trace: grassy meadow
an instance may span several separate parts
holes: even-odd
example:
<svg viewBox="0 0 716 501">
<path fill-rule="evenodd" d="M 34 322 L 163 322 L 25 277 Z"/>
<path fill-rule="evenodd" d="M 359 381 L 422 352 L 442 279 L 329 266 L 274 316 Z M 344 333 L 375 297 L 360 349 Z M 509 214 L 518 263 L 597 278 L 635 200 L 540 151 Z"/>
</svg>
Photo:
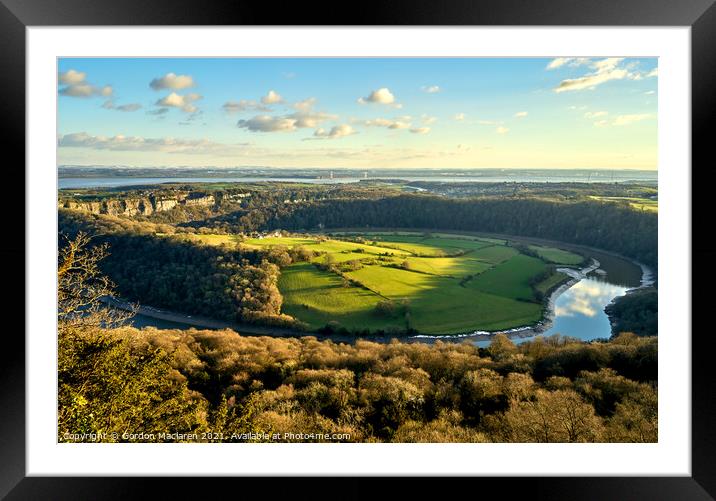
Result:
<svg viewBox="0 0 716 501">
<path fill-rule="evenodd" d="M 329 325 L 354 331 L 411 330 L 427 334 L 452 334 L 483 330 L 493 331 L 532 324 L 541 319 L 543 310 L 542 296 L 565 279 L 565 275 L 554 271 L 555 265 L 577 266 L 584 260 L 583 256 L 559 249 L 533 245 L 528 247 L 536 256 L 527 256 L 504 240 L 443 234 L 371 232 L 336 236 L 271 236 L 252 238 L 241 238 L 235 235 L 192 235 L 192 239 L 208 245 L 240 245 L 251 248 L 303 249 L 313 251 L 307 261 L 295 262 L 282 268 L 278 287 L 283 297 L 282 311 L 306 323 L 313 330 Z"/>
</svg>

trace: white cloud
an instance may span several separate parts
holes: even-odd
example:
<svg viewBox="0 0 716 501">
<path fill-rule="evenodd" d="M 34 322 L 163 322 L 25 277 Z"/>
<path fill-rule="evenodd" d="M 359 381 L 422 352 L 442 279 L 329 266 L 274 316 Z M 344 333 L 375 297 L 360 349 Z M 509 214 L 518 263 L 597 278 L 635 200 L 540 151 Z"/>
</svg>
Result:
<svg viewBox="0 0 716 501">
<path fill-rule="evenodd" d="M 423 114 L 421 117 L 422 123 L 426 125 L 430 125 L 436 122 L 437 121 L 436 117 Z"/>
<path fill-rule="evenodd" d="M 647 95 L 651 95 L 655 94 L 655 91 L 653 90 L 649 90 L 651 91 L 647 91 L 643 94 Z"/>
<path fill-rule="evenodd" d="M 590 63 L 590 58 L 575 58 L 563 57 L 559 57 L 554 59 L 547 65 L 546 69 L 549 70 L 555 69 L 566 65 L 573 67 L 582 65 Z"/>
<path fill-rule="evenodd" d="M 58 75 L 58 80 L 61 85 L 67 85 L 59 90 L 60 95 L 71 97 L 80 97 L 84 98 L 93 97 L 110 97 L 113 92 L 112 86 L 106 85 L 102 87 L 96 86 L 86 81 L 86 73 L 71 69 Z"/>
<path fill-rule="evenodd" d="M 609 112 L 605 111 L 595 111 L 593 112 L 586 112 L 584 115 L 585 118 L 592 119 L 600 117 L 607 116 Z"/>
<path fill-rule="evenodd" d="M 325 121 L 338 119 L 337 115 L 332 114 L 320 111 L 313 111 L 312 108 L 316 102 L 316 98 L 308 98 L 308 99 L 294 103 L 293 108 L 297 110 L 293 113 L 278 117 L 266 115 L 262 115 L 254 117 L 248 120 L 240 120 L 237 126 L 253 131 L 269 132 L 292 131 L 302 128 L 315 128 Z M 281 97 L 271 91 L 270 93 L 261 100 L 274 101 L 277 99 L 283 101 Z M 341 129 L 337 129 L 338 134 Z"/>
<path fill-rule="evenodd" d="M 461 121 L 462 121 L 466 118 L 466 114 L 464 113 L 458 113 L 454 115 L 454 120 Z"/>
<path fill-rule="evenodd" d="M 185 104 L 184 96 L 174 93 L 172 93 L 160 99 L 155 103 L 160 106 L 181 107 Z"/>
<path fill-rule="evenodd" d="M 203 98 L 204 97 L 196 93 L 190 93 L 183 96 L 173 92 L 168 95 L 156 101 L 155 105 L 162 107 L 171 107 L 178 108 L 187 113 L 194 113 L 198 111 L 198 109 L 194 104 L 194 102 Z"/>
<path fill-rule="evenodd" d="M 376 118 L 376 119 L 367 120 L 363 122 L 365 126 L 374 127 L 385 127 L 389 129 L 405 129 L 411 127 L 412 124 L 408 121 L 399 119 Z M 402 118 L 406 118 L 410 121 L 410 117 L 400 117 Z"/>
<path fill-rule="evenodd" d="M 161 77 L 155 78 L 149 84 L 152 89 L 157 90 L 170 89 L 175 90 L 179 90 L 187 88 L 194 87 L 195 83 L 192 77 L 188 75 L 177 75 L 171 72 Z"/>
<path fill-rule="evenodd" d="M 624 58 L 612 57 L 595 61 L 589 65 L 599 73 L 614 70 L 618 64 L 624 60 Z"/>
<path fill-rule="evenodd" d="M 169 153 L 214 153 L 227 149 L 229 146 L 204 139 L 178 139 L 169 137 L 163 138 L 146 138 L 138 136 L 126 136 L 122 135 L 110 136 L 93 136 L 84 132 L 62 135 L 57 142 L 59 147 L 76 147 L 89 148 L 97 150 L 126 151 L 159 151 Z"/>
<path fill-rule="evenodd" d="M 505 134 L 509 132 L 509 128 L 503 126 L 499 126 L 496 128 L 496 132 L 499 134 Z"/>
<path fill-rule="evenodd" d="M 73 69 L 71 69 L 65 72 L 60 73 L 58 77 L 59 83 L 66 85 L 73 85 L 78 84 L 84 81 L 86 77 L 86 73 L 77 71 Z"/>
<path fill-rule="evenodd" d="M 647 78 L 654 77 L 658 77 L 658 68 L 657 69 L 656 67 L 644 76 Z"/>
<path fill-rule="evenodd" d="M 284 102 L 283 98 L 277 93 L 273 90 L 269 90 L 266 96 L 261 97 L 261 102 L 268 105 L 273 104 L 279 104 Z"/>
<path fill-rule="evenodd" d="M 271 89 L 266 95 L 259 99 L 261 101 L 242 99 L 238 101 L 228 101 L 222 105 L 222 109 L 229 113 L 234 113 L 246 111 L 260 111 L 269 112 L 273 111 L 269 104 L 279 104 L 284 103 L 284 98 Z M 295 103 L 291 106 L 300 111 L 309 111 L 315 103 L 316 99 L 312 97 Z"/>
<path fill-rule="evenodd" d="M 438 93 L 441 91 L 440 87 L 436 85 L 431 85 L 433 86 L 423 86 L 421 89 L 425 92 L 431 94 Z"/>
<path fill-rule="evenodd" d="M 313 107 L 317 101 L 316 97 L 312 97 L 296 102 L 292 105 L 294 109 L 301 111 L 308 111 L 313 108 Z"/>
<path fill-rule="evenodd" d="M 228 101 L 221 106 L 223 110 L 228 113 L 236 113 L 246 111 L 271 111 L 271 108 L 265 106 L 258 102 L 254 100 L 249 100 L 243 99 L 238 101 Z"/>
<path fill-rule="evenodd" d="M 554 90 L 555 92 L 574 91 L 588 89 L 592 89 L 599 85 L 609 81 L 623 79 L 628 77 L 633 74 L 626 69 L 616 67 L 624 58 L 606 58 L 589 64 L 594 71 L 584 76 L 572 79 L 568 79 L 562 80 L 558 86 Z"/>
<path fill-rule="evenodd" d="M 337 115 L 321 112 L 297 112 L 286 116 L 287 118 L 296 120 L 296 127 L 303 128 L 312 128 L 317 126 L 322 122 L 329 120 L 334 120 L 338 118 Z"/>
<path fill-rule="evenodd" d="M 127 112 L 131 112 L 136 111 L 142 108 L 142 105 L 138 103 L 131 103 L 127 104 L 121 105 L 115 107 L 118 111 Z"/>
<path fill-rule="evenodd" d="M 335 126 L 334 126 L 328 131 L 322 128 L 317 129 L 314 133 L 313 138 L 307 138 L 310 139 L 335 139 L 344 137 L 358 133 L 349 125 L 345 124 L 340 124 Z"/>
<path fill-rule="evenodd" d="M 604 119 L 594 122 L 594 126 L 600 127 L 615 126 L 627 126 L 632 124 L 638 122 L 655 118 L 655 115 L 650 113 L 646 113 L 644 114 L 632 114 L 618 115 L 611 121 Z M 602 115 L 594 115 L 598 117 Z M 605 116 L 606 112 L 604 112 Z"/>
<path fill-rule="evenodd" d="M 528 116 L 528 112 L 526 111 L 522 111 L 515 113 L 514 117 L 517 118 L 524 118 Z"/>
<path fill-rule="evenodd" d="M 654 118 L 654 114 L 628 114 L 626 115 L 620 115 L 616 117 L 612 123 L 612 125 L 618 126 L 622 126 L 629 125 L 633 123 Z"/>
<path fill-rule="evenodd" d="M 411 128 L 410 131 L 411 133 L 420 134 L 426 134 L 430 132 L 430 127 L 419 127 L 415 128 Z"/>
<path fill-rule="evenodd" d="M 102 104 L 102 108 L 115 110 L 123 112 L 133 112 L 138 110 L 142 108 L 142 105 L 138 103 L 132 103 L 121 105 L 115 105 L 113 100 L 109 99 Z"/>
<path fill-rule="evenodd" d="M 373 103 L 389 105 L 399 108 L 403 106 L 395 102 L 395 97 L 392 93 L 388 88 L 385 87 L 372 91 L 368 96 L 359 98 L 358 103 L 362 104 Z"/>
<path fill-rule="evenodd" d="M 260 115 L 247 120 L 239 120 L 236 125 L 240 128 L 244 128 L 252 132 L 289 132 L 297 130 L 297 120 L 295 119 L 283 117 L 274 117 L 267 115 Z"/>
</svg>

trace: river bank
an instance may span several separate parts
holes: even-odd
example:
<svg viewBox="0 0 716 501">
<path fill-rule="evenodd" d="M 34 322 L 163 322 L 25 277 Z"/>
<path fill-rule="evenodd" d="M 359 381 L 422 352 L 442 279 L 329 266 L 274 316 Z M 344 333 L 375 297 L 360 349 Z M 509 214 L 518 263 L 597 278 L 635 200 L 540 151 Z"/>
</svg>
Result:
<svg viewBox="0 0 716 501">
<path fill-rule="evenodd" d="M 287 328 L 229 322 L 206 317 L 189 315 L 160 309 L 150 306 L 139 306 L 113 298 L 107 298 L 106 303 L 113 307 L 136 312 L 135 322 L 139 327 L 152 326 L 159 328 L 231 329 L 243 335 L 256 336 L 291 337 L 302 337 L 311 336 L 320 339 L 329 339 L 339 342 L 355 342 L 358 338 L 378 342 L 388 342 L 392 339 L 397 338 L 405 342 L 433 343 L 437 341 L 452 342 L 472 341 L 481 344 L 489 342 L 498 332 L 516 340 L 523 340 L 544 334 L 553 327 L 556 315 L 557 300 L 578 283 L 597 272 L 600 280 L 611 276 L 613 271 L 622 272 L 624 268 L 633 267 L 627 274 L 627 279 L 619 278 L 618 282 L 628 286 L 627 291 L 641 289 L 654 283 L 653 273 L 647 266 L 601 250 L 595 250 L 582 246 L 534 238 L 472 232 L 455 232 L 454 234 L 496 238 L 520 242 L 554 246 L 568 250 L 578 251 L 590 259 L 589 264 L 579 269 L 559 266 L 556 270 L 570 277 L 567 281 L 558 284 L 547 293 L 543 318 L 535 324 L 494 331 L 476 331 L 458 334 L 377 335 L 359 336 L 348 334 L 324 334 L 313 331 L 300 331 Z M 617 263 L 609 262 L 610 266 L 602 269 L 602 263 L 593 255 L 604 256 L 607 261 L 616 259 Z M 411 231 L 407 229 L 382 229 L 375 232 Z M 578 337 L 579 332 L 559 332 L 565 335 Z M 354 229 L 341 229 L 334 232 L 347 232 Z M 610 333 L 605 332 L 603 337 L 609 337 Z"/>
<path fill-rule="evenodd" d="M 450 342 L 475 341 L 489 341 L 497 334 L 504 334 L 511 338 L 523 338 L 535 336 L 550 328 L 554 318 L 554 310 L 557 297 L 599 267 L 599 262 L 592 258 L 590 265 L 581 269 L 561 268 L 556 269 L 572 278 L 558 286 L 550 293 L 546 308 L 546 315 L 541 321 L 534 325 L 494 331 L 476 331 L 462 334 L 444 335 L 408 335 L 402 336 L 382 335 L 357 336 L 341 334 L 325 334 L 309 331 L 299 331 L 285 328 L 228 322 L 201 316 L 189 315 L 136 304 L 110 297 L 102 298 L 103 303 L 114 308 L 132 312 L 136 315 L 177 324 L 176 329 L 182 325 L 200 329 L 210 329 L 215 330 L 228 329 L 233 330 L 242 335 L 282 337 L 315 337 L 322 340 L 330 339 L 336 342 L 354 342 L 359 339 L 380 342 L 388 342 L 393 339 L 397 338 L 405 342 L 423 342 L 431 344 L 437 341 Z"/>
<path fill-rule="evenodd" d="M 599 268 L 600 264 L 597 260 L 592 258 L 589 265 L 581 269 L 567 268 L 557 268 L 556 271 L 563 273 L 571 277 L 568 281 L 564 282 L 552 290 L 546 303 L 545 316 L 537 324 L 496 331 L 477 331 L 470 333 L 451 335 L 420 335 L 410 336 L 411 339 L 428 339 L 445 341 L 458 340 L 488 341 L 498 334 L 504 334 L 511 338 L 526 338 L 535 336 L 541 334 L 547 330 L 552 326 L 554 320 L 556 299 L 564 292 L 586 277 L 590 273 Z"/>
</svg>

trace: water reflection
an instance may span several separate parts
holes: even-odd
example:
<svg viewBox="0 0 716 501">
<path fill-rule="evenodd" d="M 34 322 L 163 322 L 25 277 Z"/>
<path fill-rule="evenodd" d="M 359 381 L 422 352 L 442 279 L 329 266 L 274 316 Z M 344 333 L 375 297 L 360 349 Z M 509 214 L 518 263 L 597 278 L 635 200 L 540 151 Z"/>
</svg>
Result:
<svg viewBox="0 0 716 501">
<path fill-rule="evenodd" d="M 553 322 L 549 328 L 540 335 L 545 336 L 550 336 L 555 334 L 587 340 L 602 338 L 609 338 L 611 334 L 611 326 L 604 308 L 614 299 L 625 294 L 631 287 L 610 283 L 605 279 L 606 275 L 599 275 L 588 278 L 584 278 L 558 296 L 555 302 Z M 512 339 L 515 344 L 519 344 L 535 339 L 535 336 L 522 338 L 517 337 Z M 490 345 L 491 340 L 482 340 L 474 342 L 475 346 L 486 347 Z"/>
<path fill-rule="evenodd" d="M 585 340 L 608 337 L 611 333 L 610 323 L 604 309 L 614 298 L 625 295 L 627 288 L 623 286 L 613 284 L 593 278 L 586 278 L 577 283 L 559 296 L 555 303 L 555 317 L 552 325 L 543 335 L 560 334 Z"/>
</svg>

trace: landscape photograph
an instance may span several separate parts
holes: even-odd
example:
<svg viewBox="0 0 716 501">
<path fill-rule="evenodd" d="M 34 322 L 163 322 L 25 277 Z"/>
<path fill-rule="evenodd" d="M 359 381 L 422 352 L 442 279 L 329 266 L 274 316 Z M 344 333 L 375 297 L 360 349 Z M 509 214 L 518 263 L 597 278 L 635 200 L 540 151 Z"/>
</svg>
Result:
<svg viewBox="0 0 716 501">
<path fill-rule="evenodd" d="M 453 58 L 58 58 L 57 63 L 57 441 L 68 443 L 658 443 L 658 58 L 607 57 Z"/>
</svg>

